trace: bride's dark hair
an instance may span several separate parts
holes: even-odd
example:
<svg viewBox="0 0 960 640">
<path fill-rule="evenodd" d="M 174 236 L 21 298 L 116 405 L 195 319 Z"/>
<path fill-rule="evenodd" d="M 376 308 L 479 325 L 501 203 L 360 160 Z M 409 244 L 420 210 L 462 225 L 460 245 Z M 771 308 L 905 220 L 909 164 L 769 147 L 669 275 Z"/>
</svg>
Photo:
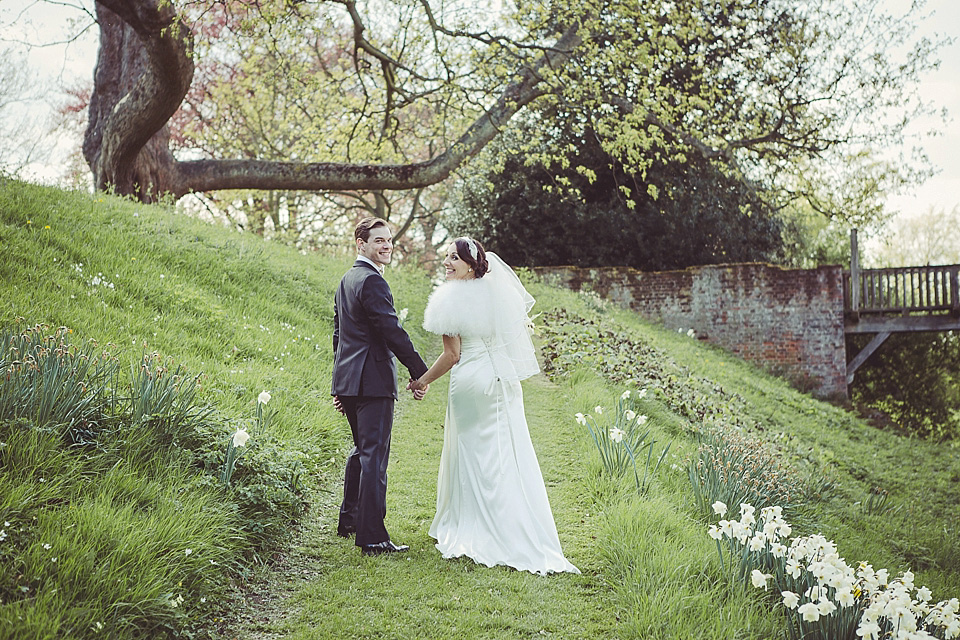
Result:
<svg viewBox="0 0 960 640">
<path fill-rule="evenodd" d="M 489 265 L 485 255 L 485 251 L 480 242 L 475 240 L 464 237 L 460 237 L 455 240 L 457 253 L 461 260 L 465 261 L 473 270 L 476 278 L 480 278 L 484 276 L 489 269 Z M 471 251 L 471 244 L 476 247 L 477 256 L 474 258 Z"/>
</svg>

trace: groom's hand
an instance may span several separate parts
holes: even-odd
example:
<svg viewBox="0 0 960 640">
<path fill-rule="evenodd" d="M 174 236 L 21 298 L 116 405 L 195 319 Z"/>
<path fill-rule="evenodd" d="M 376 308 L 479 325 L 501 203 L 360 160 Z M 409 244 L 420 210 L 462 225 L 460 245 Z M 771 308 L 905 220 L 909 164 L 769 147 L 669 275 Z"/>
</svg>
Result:
<svg viewBox="0 0 960 640">
<path fill-rule="evenodd" d="M 423 385 L 420 389 L 416 389 L 413 393 L 415 400 L 422 400 L 425 396 L 429 388 L 429 385 Z"/>
<path fill-rule="evenodd" d="M 345 414 L 343 406 L 338 396 L 334 396 L 333 399 L 335 409 L 341 414 Z"/>
</svg>

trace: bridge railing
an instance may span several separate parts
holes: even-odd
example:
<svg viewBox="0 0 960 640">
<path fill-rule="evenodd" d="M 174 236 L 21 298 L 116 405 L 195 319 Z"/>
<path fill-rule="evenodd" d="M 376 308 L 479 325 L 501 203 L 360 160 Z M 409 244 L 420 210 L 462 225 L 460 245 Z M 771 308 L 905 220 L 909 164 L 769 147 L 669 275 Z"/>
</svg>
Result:
<svg viewBox="0 0 960 640">
<path fill-rule="evenodd" d="M 871 314 L 900 313 L 904 315 L 916 312 L 951 312 L 960 313 L 960 287 L 958 277 L 960 265 L 867 269 L 856 269 L 844 273 L 843 279 L 845 311 L 860 314 Z"/>
</svg>

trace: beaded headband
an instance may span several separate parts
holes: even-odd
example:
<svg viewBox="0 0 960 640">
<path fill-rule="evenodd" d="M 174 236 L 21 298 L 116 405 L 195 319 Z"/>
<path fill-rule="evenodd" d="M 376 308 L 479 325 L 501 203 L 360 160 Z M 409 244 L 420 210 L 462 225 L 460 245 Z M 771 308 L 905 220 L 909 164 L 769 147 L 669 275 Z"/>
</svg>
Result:
<svg viewBox="0 0 960 640">
<path fill-rule="evenodd" d="M 466 242 L 472 258 L 476 261 L 478 257 L 478 248 L 475 241 L 468 237 L 462 237 L 458 239 Z"/>
</svg>

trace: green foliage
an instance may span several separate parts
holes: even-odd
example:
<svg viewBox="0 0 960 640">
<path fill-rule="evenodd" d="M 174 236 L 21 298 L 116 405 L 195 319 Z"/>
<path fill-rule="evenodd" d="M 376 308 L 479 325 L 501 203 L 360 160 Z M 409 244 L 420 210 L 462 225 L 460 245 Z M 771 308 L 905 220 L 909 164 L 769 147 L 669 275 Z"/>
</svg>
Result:
<svg viewBox="0 0 960 640">
<path fill-rule="evenodd" d="M 213 600 L 222 595 L 244 546 L 244 537 L 231 507 L 218 492 L 200 487 L 178 457 L 160 449 L 150 463 L 130 463 L 113 454 L 92 455 L 64 447 L 60 438 L 29 423 L 0 420 L 0 524 L 4 532 L 0 547 L 0 598 L 4 604 L 0 618 L 0 629 L 5 637 L 133 638 L 138 637 L 172 637 L 203 609 L 201 598 Z"/>
<path fill-rule="evenodd" d="M 924 333 L 892 334 L 887 340 L 856 372 L 851 389 L 851 397 L 855 404 L 867 408 L 866 412 L 878 412 L 905 433 L 940 441 L 960 438 L 960 336 L 955 332 L 941 333 Z M 866 345 L 870 336 L 857 337 L 850 339 L 850 350 L 855 354 Z"/>
<path fill-rule="evenodd" d="M 651 436 L 651 429 L 641 429 L 648 421 L 648 416 L 638 413 L 640 401 L 646 394 L 646 390 L 636 393 L 628 390 L 618 399 L 612 426 L 608 426 L 610 421 L 592 415 L 576 414 L 577 422 L 587 428 L 600 456 L 603 471 L 614 478 L 622 477 L 629 470 L 633 471 L 637 491 L 640 495 L 647 493 L 654 478 L 670 447 L 669 442 L 650 469 L 656 439 Z M 637 466 L 637 456 L 644 460 L 643 480 L 640 478 Z M 599 415 L 604 415 L 599 404 L 595 410 Z"/>
<path fill-rule="evenodd" d="M 267 260 L 277 250 L 158 208 L 143 207 L 113 199 L 64 192 L 0 180 L 0 244 L 17 248 L 0 265 L 0 372 L 0 565 L 0 634 L 4 637 L 167 637 L 202 634 L 234 582 L 282 546 L 305 508 L 303 478 L 330 458 L 332 432 L 317 399 L 326 393 L 284 379 L 284 370 L 323 376 L 328 342 L 315 340 L 314 319 L 328 320 L 332 311 L 313 301 L 313 291 L 330 292 L 333 288 L 297 261 Z M 217 481 L 224 462 L 223 444 L 241 425 L 252 433 L 228 491 Z M 274 391 L 277 421 L 254 417 L 252 400 L 267 386 Z M 296 444 L 283 440 L 300 433 Z"/>
<path fill-rule="evenodd" d="M 110 400 L 106 386 L 113 380 L 117 368 L 114 360 L 108 353 L 98 354 L 94 342 L 80 347 L 68 341 L 72 330 L 62 327 L 52 331 L 44 324 L 24 329 L 0 331 L 0 372 L 4 376 L 0 388 L 0 419 L 9 420 L 26 419 L 39 426 L 53 430 L 62 437 L 74 442 L 81 442 L 93 437 L 101 428 Z"/>
<path fill-rule="evenodd" d="M 170 372 L 171 360 L 164 361 L 158 353 L 144 355 L 138 364 L 130 365 L 129 395 L 126 399 L 129 403 L 129 418 L 134 425 L 151 431 L 156 442 L 166 445 L 183 440 L 200 424 L 210 419 L 214 408 L 197 404 L 197 387 L 200 376 L 188 376 L 180 364 Z"/>
<path fill-rule="evenodd" d="M 540 314 L 538 328 L 545 339 L 542 349 L 545 373 L 553 377 L 565 376 L 580 366 L 588 366 L 614 383 L 648 389 L 677 416 L 683 419 L 677 429 L 698 432 L 707 426 L 719 423 L 747 428 L 752 422 L 744 409 L 747 403 L 743 397 L 706 378 L 698 376 L 664 350 L 658 348 L 637 334 L 623 329 L 600 315 L 576 314 L 564 308 L 555 308 Z M 585 298 L 591 301 L 595 294 L 587 293 Z"/>
<path fill-rule="evenodd" d="M 780 251 L 781 224 L 757 187 L 725 174 L 721 167 L 695 154 L 676 160 L 656 149 L 646 152 L 655 158 L 642 175 L 626 172 L 622 161 L 602 149 L 595 132 L 573 133 L 574 124 L 558 112 L 544 109 L 516 131 L 503 134 L 490 152 L 502 155 L 497 166 L 465 180 L 459 206 L 444 218 L 444 224 L 456 234 L 477 237 L 512 265 L 629 266 L 644 270 L 665 270 L 703 264 L 772 260 Z M 574 148 L 578 151 L 575 165 L 531 158 L 521 141 L 533 136 L 531 129 L 542 128 L 544 121 L 552 122 L 557 139 L 543 143 L 553 148 Z M 625 197 L 621 187 L 629 188 L 629 199 Z"/>
<path fill-rule="evenodd" d="M 858 503 L 860 507 L 865 514 L 882 516 L 894 513 L 900 509 L 900 505 L 895 505 L 890 502 L 888 492 L 879 487 L 875 487 L 869 491 L 864 499 Z"/>
<path fill-rule="evenodd" d="M 782 620 L 770 614 L 765 604 L 745 589 L 732 588 L 721 571 L 714 548 L 682 508 L 683 498 L 681 494 L 672 493 L 629 502 L 605 504 L 603 519 L 597 542 L 604 564 L 604 574 L 619 604 L 617 637 L 666 640 L 682 638 L 777 638 L 782 632 Z"/>
<path fill-rule="evenodd" d="M 708 516 L 712 511 L 712 505 L 717 501 L 730 505 L 750 504 L 756 507 L 779 506 L 786 510 L 794 508 L 804 501 L 806 490 L 803 481 L 794 470 L 789 468 L 764 448 L 763 444 L 755 439 L 733 431 L 718 428 L 700 435 L 700 445 L 695 456 L 688 462 L 688 473 L 692 488 L 695 505 L 702 516 Z"/>
</svg>

